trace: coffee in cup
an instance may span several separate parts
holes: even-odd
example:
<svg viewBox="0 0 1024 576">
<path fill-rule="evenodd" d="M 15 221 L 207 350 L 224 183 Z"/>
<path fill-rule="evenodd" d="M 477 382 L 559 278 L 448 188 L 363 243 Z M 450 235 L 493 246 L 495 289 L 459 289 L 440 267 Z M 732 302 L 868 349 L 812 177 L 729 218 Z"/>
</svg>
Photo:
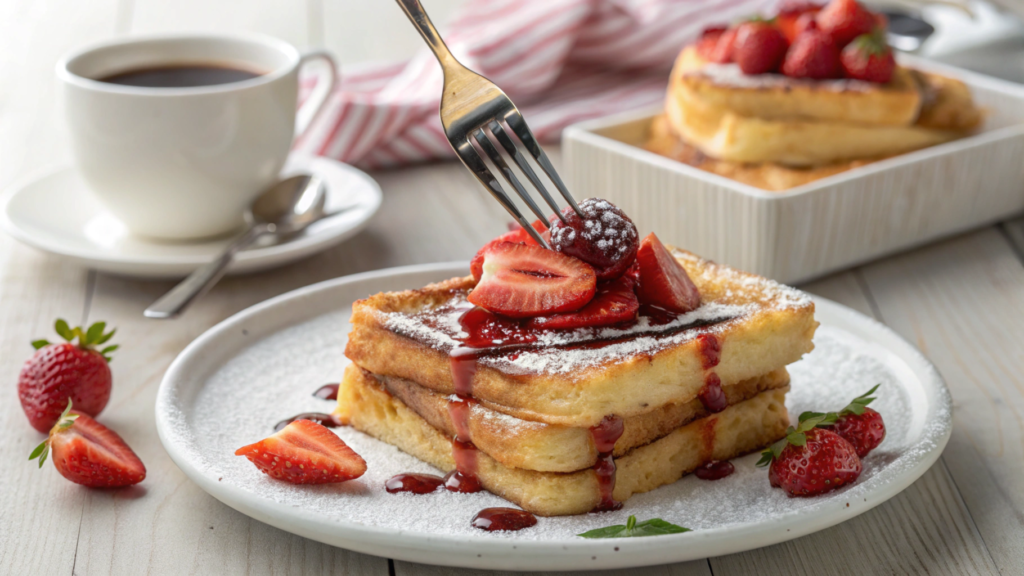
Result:
<svg viewBox="0 0 1024 576">
<path fill-rule="evenodd" d="M 166 240 L 187 240 L 226 234 L 241 227 L 245 209 L 259 193 L 276 181 L 296 135 L 302 133 L 328 99 L 336 80 L 333 59 L 322 51 L 303 55 L 288 43 L 263 35 L 224 35 L 178 34 L 110 41 L 71 54 L 58 63 L 57 74 L 63 86 L 63 100 L 76 165 L 99 201 L 135 235 Z M 314 58 L 324 60 L 329 66 L 328 81 L 319 83 L 297 114 L 299 69 Z"/>
</svg>

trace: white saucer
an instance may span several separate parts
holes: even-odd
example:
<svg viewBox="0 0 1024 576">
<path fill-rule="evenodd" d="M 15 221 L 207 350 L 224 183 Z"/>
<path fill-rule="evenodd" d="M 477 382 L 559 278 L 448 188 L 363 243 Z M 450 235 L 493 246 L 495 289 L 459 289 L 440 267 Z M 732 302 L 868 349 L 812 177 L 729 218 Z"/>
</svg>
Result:
<svg viewBox="0 0 1024 576">
<path fill-rule="evenodd" d="M 830 527 L 871 509 L 908 487 L 937 460 L 950 435 L 952 408 L 949 392 L 934 367 L 913 347 L 888 328 L 852 310 L 825 299 L 815 298 L 818 328 L 814 352 L 789 367 L 792 381 L 786 404 L 792 416 L 807 410 L 836 409 L 876 384 L 880 384 L 873 407 L 884 416 L 887 430 L 885 441 L 864 459 L 864 472 L 853 486 L 814 498 L 791 498 L 770 486 L 766 471 L 755 467 L 758 453 L 735 459 L 736 474 L 713 483 L 691 476 L 628 500 L 619 512 L 539 519 L 538 525 L 520 532 L 486 533 L 470 527 L 470 519 L 482 508 L 509 504 L 491 493 L 464 494 L 394 495 L 384 492 L 385 479 L 400 472 L 438 472 L 399 450 L 348 427 L 334 429 L 370 466 L 363 477 L 340 485 L 296 486 L 271 480 L 233 450 L 269 435 L 276 421 L 304 412 L 332 410 L 332 404 L 311 395 L 324 382 L 337 382 L 347 361 L 343 355 L 353 301 L 381 291 L 408 289 L 467 273 L 466 263 L 447 263 L 383 270 L 326 281 L 279 296 L 236 314 L 201 335 L 178 356 L 163 378 L 156 401 L 156 427 L 167 453 L 192 481 L 222 502 L 258 520 L 305 537 L 365 553 L 422 563 L 503 570 L 581 570 L 636 567 L 723 555 L 786 541 Z M 631 513 L 641 521 L 655 517 L 694 529 L 689 533 L 643 538 L 588 540 L 575 536 L 583 531 L 625 522 Z"/>
<path fill-rule="evenodd" d="M 232 238 L 228 237 L 192 243 L 162 242 L 139 238 L 129 234 L 125 226 L 100 205 L 74 167 L 64 166 L 26 180 L 12 187 L 0 197 L 0 225 L 9 235 L 30 246 L 65 257 L 83 266 L 121 275 L 164 278 L 183 277 L 218 254 Z M 283 176 L 310 171 L 324 179 L 327 185 L 327 212 L 349 207 L 354 208 L 315 223 L 302 233 L 279 244 L 264 243 L 239 253 L 229 269 L 229 273 L 252 272 L 286 264 L 330 247 L 356 234 L 378 210 L 383 195 L 376 182 L 362 171 L 330 159 L 293 153 L 282 172 Z"/>
</svg>

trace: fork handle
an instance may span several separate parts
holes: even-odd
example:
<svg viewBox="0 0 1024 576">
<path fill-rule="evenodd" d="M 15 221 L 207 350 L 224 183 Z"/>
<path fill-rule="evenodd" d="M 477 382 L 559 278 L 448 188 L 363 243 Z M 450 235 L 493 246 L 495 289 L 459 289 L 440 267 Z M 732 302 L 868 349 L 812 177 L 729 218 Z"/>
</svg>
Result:
<svg viewBox="0 0 1024 576">
<path fill-rule="evenodd" d="M 432 50 L 442 67 L 452 64 L 458 64 L 431 21 L 419 0 L 396 0 Z"/>
</svg>

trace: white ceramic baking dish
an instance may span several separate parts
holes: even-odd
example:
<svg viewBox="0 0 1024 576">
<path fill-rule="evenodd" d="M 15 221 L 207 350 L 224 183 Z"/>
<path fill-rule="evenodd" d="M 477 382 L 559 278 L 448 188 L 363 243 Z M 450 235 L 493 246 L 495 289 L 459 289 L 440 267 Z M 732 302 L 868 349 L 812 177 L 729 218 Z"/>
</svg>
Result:
<svg viewBox="0 0 1024 576">
<path fill-rule="evenodd" d="M 1024 212 L 1024 86 L 917 59 L 905 58 L 903 64 L 961 79 L 971 87 L 976 102 L 988 112 L 984 126 L 971 137 L 879 161 L 782 192 L 770 192 L 703 171 L 642 149 L 650 121 L 661 109 L 652 109 L 593 120 L 568 127 L 563 136 L 564 170 L 576 197 L 606 197 L 632 217 L 643 235 L 654 230 L 664 242 L 679 246 L 711 259 L 789 283 L 800 282 L 955 233 Z"/>
</svg>

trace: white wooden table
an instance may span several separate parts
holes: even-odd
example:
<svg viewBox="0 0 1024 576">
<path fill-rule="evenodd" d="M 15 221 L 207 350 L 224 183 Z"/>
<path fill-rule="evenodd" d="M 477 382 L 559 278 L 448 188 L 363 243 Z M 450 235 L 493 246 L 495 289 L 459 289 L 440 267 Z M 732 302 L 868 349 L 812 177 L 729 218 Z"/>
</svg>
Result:
<svg viewBox="0 0 1024 576">
<path fill-rule="evenodd" d="M 221 504 L 188 480 L 166 456 L 153 427 L 153 400 L 163 372 L 186 343 L 222 319 L 261 300 L 319 280 L 391 266 L 469 258 L 478 246 L 504 229 L 507 218 L 459 165 L 447 163 L 374 174 L 384 188 L 384 207 L 366 231 L 341 246 L 283 269 L 224 281 L 179 321 L 147 322 L 140 312 L 171 284 L 136 281 L 78 268 L 0 236 L 0 428 L 4 433 L 0 451 L 0 573 L 16 575 L 159 574 L 317 574 L 418 575 L 475 573 L 387 560 L 348 552 L 270 528 Z M 805 538 L 741 554 L 642 570 L 646 574 L 1023 574 L 1024 565 L 1024 221 L 1013 221 L 978 230 L 827 278 L 802 287 L 874 316 L 907 338 L 935 362 L 951 388 L 956 407 L 953 436 L 940 462 L 902 494 L 856 519 Z M 68 160 L 68 149 L 54 94 L 53 65 L 60 54 L 82 43 L 121 34 L 177 30 L 256 30 L 280 36 L 300 46 L 323 45 L 335 50 L 343 62 L 408 55 L 420 42 L 395 6 L 386 0 L 3 0 L 0 4 L 0 187 L 39 169 Z M 30 354 L 29 340 L 50 334 L 55 316 L 84 322 L 102 319 L 117 327 L 122 348 L 113 362 L 115 391 L 102 419 L 126 438 L 149 468 L 146 482 L 133 489 L 95 492 L 64 481 L 50 466 L 41 472 L 25 458 L 42 436 L 28 427 L 17 401 L 15 383 L 20 364 Z M 441 20 L 456 0 L 428 0 L 426 4 Z"/>
</svg>

